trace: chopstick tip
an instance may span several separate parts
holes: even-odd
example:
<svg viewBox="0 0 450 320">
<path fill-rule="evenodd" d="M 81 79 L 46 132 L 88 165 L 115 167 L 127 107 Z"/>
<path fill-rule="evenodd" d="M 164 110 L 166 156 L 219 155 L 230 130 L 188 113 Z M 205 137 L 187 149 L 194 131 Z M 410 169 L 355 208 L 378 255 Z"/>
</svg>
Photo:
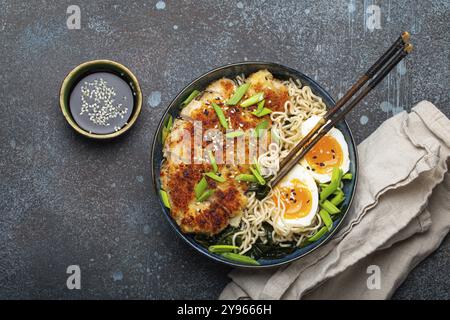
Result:
<svg viewBox="0 0 450 320">
<path fill-rule="evenodd" d="M 410 39 L 410 33 L 406 31 L 404 31 L 401 35 L 401 37 L 404 43 L 408 43 Z"/>
<path fill-rule="evenodd" d="M 413 45 L 410 43 L 408 43 L 404 48 L 405 51 L 408 55 L 413 49 Z"/>
</svg>

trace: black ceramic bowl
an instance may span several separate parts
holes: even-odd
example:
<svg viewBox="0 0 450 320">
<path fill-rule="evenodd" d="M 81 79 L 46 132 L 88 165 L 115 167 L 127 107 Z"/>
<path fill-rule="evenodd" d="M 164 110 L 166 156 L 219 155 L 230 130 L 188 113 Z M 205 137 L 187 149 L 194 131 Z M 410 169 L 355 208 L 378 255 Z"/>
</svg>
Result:
<svg viewBox="0 0 450 320">
<path fill-rule="evenodd" d="M 169 105 L 160 121 L 153 141 L 152 150 L 152 171 L 155 194 L 159 195 L 160 185 L 160 172 L 163 156 L 161 139 L 162 129 L 164 124 L 170 115 L 174 118 L 178 117 L 180 110 L 180 105 L 194 89 L 201 91 L 205 89 L 207 85 L 215 80 L 225 77 L 233 79 L 238 75 L 243 74 L 247 76 L 252 73 L 262 69 L 268 69 L 277 79 L 299 79 L 303 85 L 308 85 L 316 95 L 321 96 L 328 108 L 336 103 L 329 94 L 317 83 L 299 71 L 275 63 L 255 62 L 243 62 L 224 66 L 210 71 L 196 79 L 182 90 Z M 320 246 L 333 236 L 345 218 L 351 204 L 356 187 L 357 175 L 357 152 L 355 143 L 350 130 L 346 122 L 342 121 L 336 127 L 343 133 L 349 148 L 350 166 L 350 170 L 354 178 L 344 186 L 345 200 L 342 207 L 342 212 L 339 218 L 335 220 L 331 231 L 323 236 L 321 239 L 307 246 L 298 249 L 282 258 L 276 259 L 259 259 L 260 266 L 251 266 L 227 260 L 219 255 L 210 252 L 204 247 L 197 243 L 192 235 L 188 234 L 183 234 L 175 221 L 171 218 L 169 210 L 160 202 L 161 207 L 164 214 L 177 234 L 198 251 L 212 259 L 236 267 L 260 268 L 277 266 L 294 261 L 302 257 L 311 252 Z"/>
</svg>

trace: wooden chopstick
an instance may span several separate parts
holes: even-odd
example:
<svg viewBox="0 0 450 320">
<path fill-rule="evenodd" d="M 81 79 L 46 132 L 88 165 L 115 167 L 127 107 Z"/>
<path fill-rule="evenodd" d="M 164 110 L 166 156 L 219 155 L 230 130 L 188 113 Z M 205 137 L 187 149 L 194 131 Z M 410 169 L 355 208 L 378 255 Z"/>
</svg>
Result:
<svg viewBox="0 0 450 320">
<path fill-rule="evenodd" d="M 289 153 L 280 163 L 280 167 L 284 167 L 286 163 L 300 151 L 314 134 L 316 134 L 321 127 L 358 91 L 367 83 L 367 81 L 374 77 L 375 74 L 393 57 L 395 53 L 402 49 L 410 40 L 410 34 L 405 31 L 398 38 L 384 54 L 361 76 L 338 102 L 331 108 L 325 114 L 312 129 Z"/>
<path fill-rule="evenodd" d="M 364 88 L 362 92 L 358 95 L 336 116 L 323 126 L 321 130 L 316 134 L 312 140 L 307 142 L 301 152 L 290 158 L 281 168 L 277 175 L 271 183 L 273 188 L 306 154 L 324 135 L 340 121 L 374 88 L 382 81 L 397 64 L 411 52 L 413 48 L 412 44 L 408 43 L 403 47 L 401 51 L 397 51 L 389 62 L 381 68 L 372 81 Z"/>
</svg>

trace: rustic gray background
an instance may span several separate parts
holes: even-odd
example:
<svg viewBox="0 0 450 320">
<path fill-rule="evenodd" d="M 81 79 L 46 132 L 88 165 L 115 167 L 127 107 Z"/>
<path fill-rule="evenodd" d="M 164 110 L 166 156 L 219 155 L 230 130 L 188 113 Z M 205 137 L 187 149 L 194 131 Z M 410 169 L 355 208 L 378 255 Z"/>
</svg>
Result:
<svg viewBox="0 0 450 320">
<path fill-rule="evenodd" d="M 228 268 L 207 260 L 179 240 L 162 215 L 151 185 L 150 170 L 150 146 L 158 120 L 173 96 L 194 78 L 216 66 L 244 60 L 274 61 L 296 68 L 316 79 L 335 97 L 339 97 L 403 30 L 410 30 L 417 50 L 396 70 L 347 118 L 358 142 L 365 138 L 386 119 L 424 99 L 432 100 L 446 115 L 450 116 L 449 93 L 449 1 L 316 1 L 80 1 L 1 1 L 0 5 L 0 107 L 0 298 L 216 298 L 227 281 Z M 89 141 L 77 135 L 65 122 L 58 105 L 58 88 L 67 72 L 83 61 L 99 58 L 118 60 L 132 69 L 140 80 L 144 96 L 144 104 L 140 119 L 128 135 L 109 143 Z M 450 237 L 439 249 L 416 268 L 397 292 L 394 298 L 450 298 Z M 82 290 L 67 291 L 65 269 L 72 264 L 80 264 L 82 272 Z M 365 25 L 364 12 L 371 3 L 381 7 L 381 29 L 371 32 Z M 68 30 L 66 9 L 72 3 L 81 7 L 81 30 Z"/>
</svg>

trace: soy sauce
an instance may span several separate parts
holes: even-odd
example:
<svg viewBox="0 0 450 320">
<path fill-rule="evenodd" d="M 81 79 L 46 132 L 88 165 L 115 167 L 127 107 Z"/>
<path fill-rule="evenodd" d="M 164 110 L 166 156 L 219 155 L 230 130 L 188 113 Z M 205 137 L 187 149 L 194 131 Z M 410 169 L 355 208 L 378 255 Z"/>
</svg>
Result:
<svg viewBox="0 0 450 320">
<path fill-rule="evenodd" d="M 108 72 L 96 72 L 88 75 L 81 79 L 74 88 L 71 93 L 69 103 L 72 116 L 75 122 L 83 129 L 91 133 L 98 134 L 108 134 L 119 130 L 126 125 L 132 113 L 134 104 L 134 94 L 132 89 L 128 83 L 118 75 Z"/>
</svg>

